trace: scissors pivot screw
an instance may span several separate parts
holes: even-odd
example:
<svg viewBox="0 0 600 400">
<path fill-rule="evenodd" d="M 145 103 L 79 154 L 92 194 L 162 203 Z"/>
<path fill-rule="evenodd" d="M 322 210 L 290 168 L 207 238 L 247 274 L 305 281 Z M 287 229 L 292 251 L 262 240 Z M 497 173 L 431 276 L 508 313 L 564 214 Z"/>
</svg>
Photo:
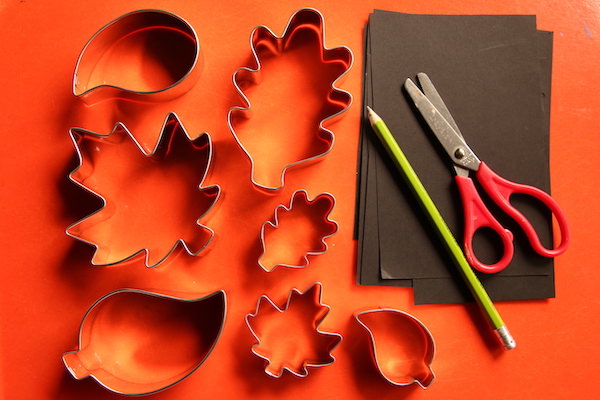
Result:
<svg viewBox="0 0 600 400">
<path fill-rule="evenodd" d="M 456 149 L 454 154 L 455 158 L 459 160 L 463 159 L 466 155 L 464 148 L 460 147 L 457 149 Z"/>
</svg>

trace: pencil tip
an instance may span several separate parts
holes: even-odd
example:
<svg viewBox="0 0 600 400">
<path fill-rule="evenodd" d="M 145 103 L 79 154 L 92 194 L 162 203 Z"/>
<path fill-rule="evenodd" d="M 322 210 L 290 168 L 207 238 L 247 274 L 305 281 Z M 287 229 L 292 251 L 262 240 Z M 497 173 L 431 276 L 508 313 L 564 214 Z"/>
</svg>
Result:
<svg viewBox="0 0 600 400">
<path fill-rule="evenodd" d="M 372 125 L 381 120 L 381 118 L 368 106 L 366 106 L 367 112 L 367 116 L 371 125 Z"/>
</svg>

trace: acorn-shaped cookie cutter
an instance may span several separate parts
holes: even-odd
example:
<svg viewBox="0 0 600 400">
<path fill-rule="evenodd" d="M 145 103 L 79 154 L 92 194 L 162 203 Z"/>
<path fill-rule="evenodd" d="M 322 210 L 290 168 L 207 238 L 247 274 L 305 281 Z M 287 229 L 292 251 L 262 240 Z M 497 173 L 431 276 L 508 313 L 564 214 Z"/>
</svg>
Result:
<svg viewBox="0 0 600 400">
<path fill-rule="evenodd" d="M 131 12 L 118 17 L 101 28 L 91 37 L 82 50 L 78 58 L 74 73 L 72 90 L 74 95 L 89 105 L 111 98 L 150 102 L 170 100 L 187 92 L 195 83 L 200 71 L 201 55 L 198 37 L 192 26 L 179 16 L 166 11 L 150 9 L 144 9 Z M 132 65 L 136 55 L 139 59 L 134 62 L 139 66 Z M 139 62 L 140 57 L 144 62 Z"/>
<path fill-rule="evenodd" d="M 332 194 L 328 193 L 321 193 L 317 195 L 311 200 L 306 190 L 302 189 L 293 193 L 288 206 L 281 204 L 275 208 L 273 219 L 264 222 L 261 228 L 260 239 L 262 250 L 258 260 L 259 265 L 265 272 L 271 272 L 278 266 L 290 268 L 305 268 L 310 264 L 309 257 L 325 254 L 328 250 L 326 239 L 334 235 L 338 230 L 338 224 L 329 218 L 329 215 L 335 206 L 336 200 Z M 303 254 L 300 262 L 293 263 L 293 261 L 285 262 L 279 262 L 274 265 L 270 266 L 265 262 L 264 257 L 267 251 L 267 229 L 278 229 L 280 226 L 280 214 L 290 212 L 296 208 L 298 202 L 303 202 L 305 205 L 313 207 L 319 203 L 326 204 L 325 212 L 319 222 L 328 227 L 328 231 L 320 233 L 319 247 L 310 249 Z"/>
</svg>

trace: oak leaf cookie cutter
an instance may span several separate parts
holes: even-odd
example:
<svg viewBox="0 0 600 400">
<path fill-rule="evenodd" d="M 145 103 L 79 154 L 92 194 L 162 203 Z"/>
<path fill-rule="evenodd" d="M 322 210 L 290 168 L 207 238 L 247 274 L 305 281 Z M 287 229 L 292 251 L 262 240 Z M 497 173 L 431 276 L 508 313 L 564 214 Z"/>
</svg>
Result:
<svg viewBox="0 0 600 400">
<path fill-rule="evenodd" d="M 329 215 L 335 206 L 336 202 L 335 197 L 329 193 L 320 193 L 311 200 L 306 190 L 302 189 L 294 192 L 288 206 L 281 204 L 276 207 L 274 213 L 273 221 L 269 220 L 263 223 L 261 228 L 260 239 L 262 251 L 258 259 L 258 263 L 261 268 L 267 272 L 271 272 L 278 266 L 290 268 L 304 268 L 308 266 L 310 262 L 308 257 L 325 254 L 328 250 L 328 246 L 325 240 L 338 232 L 338 224 L 334 221 L 329 219 Z M 298 265 L 289 263 L 278 263 L 270 267 L 262 260 L 267 251 L 266 240 L 266 230 L 270 228 L 275 229 L 279 228 L 279 223 L 280 213 L 292 211 L 298 202 L 303 202 L 308 206 L 314 207 L 317 203 L 321 202 L 326 203 L 327 206 L 323 215 L 322 223 L 329 226 L 330 233 L 323 234 L 320 239 L 320 248 L 310 250 L 304 253 L 302 257 L 303 263 Z"/>
<path fill-rule="evenodd" d="M 63 361 L 68 371 L 77 380 L 91 377 L 106 389 L 119 394 L 139 396 L 156 393 L 167 389 L 187 378 L 205 362 L 216 346 L 224 326 L 227 306 L 225 291 L 220 290 L 203 297 L 188 299 L 135 289 L 121 289 L 110 293 L 97 300 L 87 311 L 80 325 L 78 350 L 63 353 Z"/>
<path fill-rule="evenodd" d="M 173 113 L 169 113 L 164 120 L 158 140 L 152 151 L 146 152 L 125 125 L 119 122 L 115 126 L 110 134 L 104 135 L 78 128 L 70 128 L 70 134 L 78 159 L 78 165 L 69 175 L 69 179 L 77 185 L 96 196 L 102 201 L 102 205 L 98 210 L 74 223 L 66 229 L 66 235 L 93 246 L 95 250 L 91 262 L 95 266 L 110 266 L 129 261 L 141 254 L 145 253 L 144 262 L 147 268 L 156 267 L 181 248 L 190 256 L 196 256 L 208 247 L 214 237 L 214 231 L 209 227 L 199 223 L 213 208 L 222 193 L 219 185 L 202 186 L 212 164 L 213 154 L 213 149 L 210 135 L 205 132 L 194 139 L 190 138 L 177 115 Z M 110 252 L 110 247 L 84 238 L 81 226 L 89 219 L 106 210 L 109 203 L 105 197 L 87 185 L 85 180 L 94 174 L 94 167 L 84 163 L 84 158 L 79 142 L 85 138 L 92 138 L 98 140 L 109 140 L 117 131 L 121 131 L 126 137 L 133 142 L 142 155 L 150 159 L 160 157 L 169 153 L 171 149 L 171 143 L 177 134 L 181 135 L 197 150 L 202 150 L 206 158 L 204 170 L 197 186 L 199 193 L 212 200 L 210 204 L 196 220 L 194 225 L 207 232 L 208 237 L 204 244 L 195 249 L 191 248 L 183 237 L 177 238 L 168 252 L 154 263 L 150 263 L 150 251 L 149 247 L 144 247 L 118 260 L 107 262 L 98 261 L 98 258 L 107 257 L 100 254 L 100 250 L 104 249 L 103 253 Z"/>
<path fill-rule="evenodd" d="M 327 129 L 325 125 L 341 115 L 351 106 L 352 96 L 348 91 L 343 90 L 336 86 L 349 71 L 353 63 L 353 52 L 346 46 L 341 46 L 329 48 L 325 46 L 325 28 L 324 17 L 318 10 L 311 8 L 303 8 L 296 11 L 290 18 L 281 36 L 277 36 L 271 29 L 264 25 L 257 26 L 252 31 L 250 37 L 250 47 L 255 67 L 241 67 L 234 71 L 232 79 L 235 89 L 245 105 L 230 107 L 227 116 L 228 126 L 236 142 L 250 160 L 251 166 L 251 181 L 257 188 L 268 191 L 280 190 L 284 185 L 284 176 L 288 169 L 303 163 L 317 160 L 330 152 L 334 143 L 335 136 L 331 130 Z M 344 71 L 331 82 L 327 99 L 327 103 L 341 105 L 342 109 L 322 119 L 319 123 L 318 128 L 319 138 L 328 144 L 327 149 L 321 153 L 287 164 L 282 170 L 280 176 L 280 185 L 274 187 L 261 184 L 255 180 L 255 163 L 254 159 L 248 150 L 243 144 L 236 132 L 232 122 L 233 113 L 241 111 L 251 111 L 251 103 L 242 88 L 242 83 L 255 80 L 250 76 L 262 70 L 259 46 L 266 42 L 277 48 L 285 48 L 286 44 L 299 29 L 311 29 L 318 34 L 323 54 L 323 60 L 331 61 L 333 59 L 343 63 Z"/>
<path fill-rule="evenodd" d="M 330 307 L 322 303 L 322 285 L 318 281 L 302 293 L 294 287 L 290 292 L 283 308 L 279 308 L 267 295 L 261 295 L 259 299 L 254 313 L 246 315 L 245 320 L 247 326 L 256 341 L 252 346 L 252 353 L 266 361 L 265 374 L 278 379 L 286 369 L 297 377 L 306 377 L 308 373 L 307 367 L 320 367 L 330 365 L 336 360 L 331 353 L 342 340 L 342 335 L 323 331 L 318 328 L 329 312 Z M 261 333 L 257 331 L 252 322 L 260 313 L 266 303 L 271 313 L 268 317 L 277 316 L 286 313 L 297 302 L 304 300 L 310 302 L 316 311 L 310 320 L 311 330 L 320 338 L 322 347 L 320 357 L 315 357 L 311 359 L 304 358 L 297 369 L 287 360 L 276 360 L 277 356 L 282 354 L 272 355 L 264 354 L 265 349 L 261 348 L 266 338 L 261 338 Z M 277 338 L 290 338 L 292 331 L 278 330 Z M 298 343 L 295 341 L 287 344 L 293 351 L 294 355 L 298 356 Z M 307 313 L 303 313 L 301 317 L 306 318 Z M 293 329 L 289 325 L 287 329 Z M 273 365 L 276 361 L 278 365 Z"/>
<path fill-rule="evenodd" d="M 110 98 L 116 98 L 137 101 L 163 101 L 173 99 L 187 92 L 195 83 L 199 75 L 201 56 L 199 41 L 196 33 L 192 26 L 182 18 L 170 12 L 152 9 L 144 9 L 125 14 L 111 21 L 97 31 L 88 41 L 79 55 L 74 73 L 72 90 L 74 95 L 89 105 Z M 161 74 L 169 76 L 161 86 L 144 88 L 129 88 L 122 84 L 110 83 L 111 76 L 101 69 L 111 57 L 120 62 L 123 54 L 141 50 L 137 48 L 123 50 L 123 53 L 115 55 L 115 49 L 119 46 L 124 47 L 136 40 L 147 48 L 141 49 L 142 56 L 154 58 L 154 63 L 146 63 L 144 69 L 135 77 L 144 80 L 156 79 L 157 71 L 149 69 L 148 65 L 156 64 L 167 69 Z M 127 68 L 118 68 L 111 66 L 121 72 Z M 166 54 L 159 54 L 163 49 Z"/>
<path fill-rule="evenodd" d="M 421 388 L 426 389 L 435 381 L 435 375 L 430 367 L 435 354 L 435 343 L 432 335 L 425 325 L 415 317 L 405 312 L 396 309 L 386 308 L 379 308 L 355 313 L 354 318 L 369 334 L 372 356 L 378 371 L 385 380 L 396 386 L 406 386 L 417 383 Z M 382 333 L 394 337 L 391 341 L 381 337 Z M 382 319 L 378 328 L 374 319 Z"/>
</svg>

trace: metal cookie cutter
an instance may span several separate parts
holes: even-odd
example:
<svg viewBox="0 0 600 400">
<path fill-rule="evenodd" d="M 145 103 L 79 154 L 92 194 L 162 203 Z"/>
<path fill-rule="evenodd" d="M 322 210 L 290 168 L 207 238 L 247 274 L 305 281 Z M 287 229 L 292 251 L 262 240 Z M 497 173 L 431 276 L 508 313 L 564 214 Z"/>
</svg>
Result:
<svg viewBox="0 0 600 400">
<path fill-rule="evenodd" d="M 89 105 L 108 98 L 118 98 L 139 101 L 161 101 L 174 98 L 188 91 L 195 83 L 199 69 L 195 67 L 200 63 L 200 50 L 198 37 L 191 25 L 177 15 L 162 10 L 139 10 L 122 15 L 107 24 L 94 34 L 84 47 L 78 59 L 75 70 L 73 84 L 73 94 Z"/>
<path fill-rule="evenodd" d="M 259 298 L 255 312 L 246 316 L 245 321 L 251 333 L 257 341 L 252 347 L 252 352 L 266 361 L 265 373 L 272 377 L 279 378 L 285 369 L 299 377 L 306 377 L 308 373 L 307 367 L 318 367 L 332 364 L 336 360 L 330 353 L 342 341 L 342 335 L 322 331 L 317 328 L 329 312 L 330 307 L 321 303 L 321 283 L 316 283 L 302 293 L 295 288 L 290 291 L 286 304 L 282 309 L 276 306 L 268 296 L 263 295 Z"/>
<path fill-rule="evenodd" d="M 338 229 L 338 224 L 328 217 L 335 205 L 335 200 L 334 196 L 328 193 L 322 193 L 318 195 L 311 201 L 306 190 L 297 190 L 292 196 L 289 206 L 279 205 L 275 208 L 273 222 L 267 221 L 262 225 L 261 229 L 260 238 L 262 249 L 261 255 L 259 256 L 258 263 L 266 272 L 271 272 L 278 266 L 293 268 L 303 268 L 309 265 L 309 261 L 308 257 L 327 253 L 328 247 L 325 240 L 335 234 Z M 312 213 L 312 208 L 318 216 L 319 220 L 310 222 L 321 224 L 321 229 L 315 228 L 312 233 L 320 238 L 317 248 L 311 247 L 316 243 L 311 243 L 299 259 L 286 262 L 271 262 L 264 256 L 268 253 L 266 236 L 267 230 L 271 231 L 280 228 L 280 218 L 283 213 L 288 214 L 296 211 L 307 212 L 307 208 Z M 283 249 L 284 251 L 291 247 L 297 248 L 300 244 L 287 241 Z M 290 256 L 287 253 L 280 256 L 285 259 Z M 298 226 L 294 225 L 294 231 L 297 232 Z M 295 235 L 294 239 L 296 239 L 301 235 Z"/>
<path fill-rule="evenodd" d="M 214 231 L 198 222 L 210 212 L 220 195 L 219 185 L 202 186 L 212 163 L 212 143 L 209 133 L 204 133 L 192 141 L 175 113 L 171 113 L 165 118 L 158 141 L 153 151 L 147 154 L 125 126 L 118 122 L 110 134 L 103 135 L 73 127 L 70 133 L 80 163 L 69 175 L 69 179 L 101 199 L 103 204 L 101 208 L 67 228 L 67 235 L 94 246 L 96 250 L 91 261 L 93 265 L 109 266 L 130 260 L 145 252 L 145 265 L 150 268 L 159 265 L 178 249 L 182 248 L 190 255 L 195 256 L 207 247 L 214 236 Z M 143 180 L 153 178 L 143 169 L 153 166 L 162 179 L 169 178 L 168 174 L 174 172 L 163 164 L 158 168 L 157 162 L 168 158 L 169 166 L 190 163 L 199 163 L 198 176 L 193 176 L 199 180 L 197 201 L 175 209 L 190 213 L 197 211 L 184 234 L 177 230 L 178 239 L 170 239 L 167 244 L 157 244 L 152 252 L 148 242 L 157 242 L 160 238 L 145 228 L 140 231 L 139 227 L 152 216 L 135 210 L 129 203 L 141 201 L 138 197 L 125 197 L 126 201 L 109 201 L 99 193 L 97 187 L 101 186 L 104 191 L 114 190 L 118 193 L 128 193 L 127 186 L 140 184 Z M 129 171 L 123 157 L 136 156 L 135 161 Z M 98 179 L 97 174 L 103 171 L 111 172 L 113 179 Z M 158 195 L 142 204 L 147 207 L 158 200 Z M 176 214 L 169 221 L 179 222 L 182 217 Z M 161 248 L 164 252 L 156 256 L 157 248 Z M 123 144 L 130 144 L 129 148 L 121 149 Z M 100 164 L 103 155 L 108 158 Z M 136 218 L 127 218 L 132 212 Z M 177 157 L 169 158 L 176 151 Z M 119 233 L 123 234 L 122 238 L 117 237 Z M 178 148 L 174 143 L 181 143 Z"/>
<path fill-rule="evenodd" d="M 64 364 L 73 377 L 80 380 L 90 376 L 108 390 L 124 395 L 145 395 L 164 390 L 180 382 L 201 366 L 214 349 L 223 328 L 226 314 L 226 293 L 221 290 L 201 298 L 187 299 L 134 289 L 121 289 L 108 294 L 96 301 L 85 314 L 79 330 L 79 350 L 65 353 L 63 357 Z"/>
<path fill-rule="evenodd" d="M 239 95 L 243 99 L 244 106 L 236 106 L 229 109 L 227 118 L 229 127 L 237 143 L 251 161 L 251 181 L 257 187 L 266 191 L 279 190 L 284 186 L 284 175 L 288 169 L 299 164 L 315 160 L 329 153 L 333 147 L 334 134 L 324 126 L 348 109 L 352 101 L 352 97 L 350 93 L 341 89 L 336 86 L 347 73 L 353 64 L 353 53 L 348 47 L 342 46 L 331 48 L 325 47 L 325 29 L 323 16 L 318 10 L 311 8 L 304 8 L 295 12 L 290 18 L 282 35 L 277 37 L 268 27 L 263 25 L 255 27 L 250 36 L 250 45 L 255 67 L 240 67 L 233 73 L 233 83 Z M 301 30 L 310 30 L 317 33 L 322 49 L 321 61 L 325 63 L 340 62 L 343 66 L 343 72 L 331 82 L 329 92 L 326 99 L 327 103 L 336 107 L 336 112 L 323 118 L 318 125 L 319 141 L 326 143 L 326 150 L 301 160 L 290 163 L 283 168 L 280 175 L 280 184 L 276 186 L 270 186 L 259 183 L 255 179 L 255 162 L 248 149 L 244 146 L 235 130 L 232 120 L 234 116 L 241 115 L 245 118 L 249 118 L 249 113 L 243 113 L 252 109 L 250 101 L 242 89 L 243 83 L 250 82 L 255 83 L 257 77 L 256 73 L 261 72 L 261 54 L 265 52 L 272 53 L 274 48 L 281 52 L 285 49 L 293 36 Z"/>
<path fill-rule="evenodd" d="M 382 377 L 392 384 L 398 386 L 406 386 L 416 383 L 424 389 L 428 388 L 436 378 L 430 366 L 435 354 L 435 344 L 431 334 L 424 324 L 411 315 L 399 310 L 386 308 L 363 311 L 355 314 L 355 318 L 361 326 L 365 328 L 370 337 L 372 354 L 377 368 Z"/>
</svg>

